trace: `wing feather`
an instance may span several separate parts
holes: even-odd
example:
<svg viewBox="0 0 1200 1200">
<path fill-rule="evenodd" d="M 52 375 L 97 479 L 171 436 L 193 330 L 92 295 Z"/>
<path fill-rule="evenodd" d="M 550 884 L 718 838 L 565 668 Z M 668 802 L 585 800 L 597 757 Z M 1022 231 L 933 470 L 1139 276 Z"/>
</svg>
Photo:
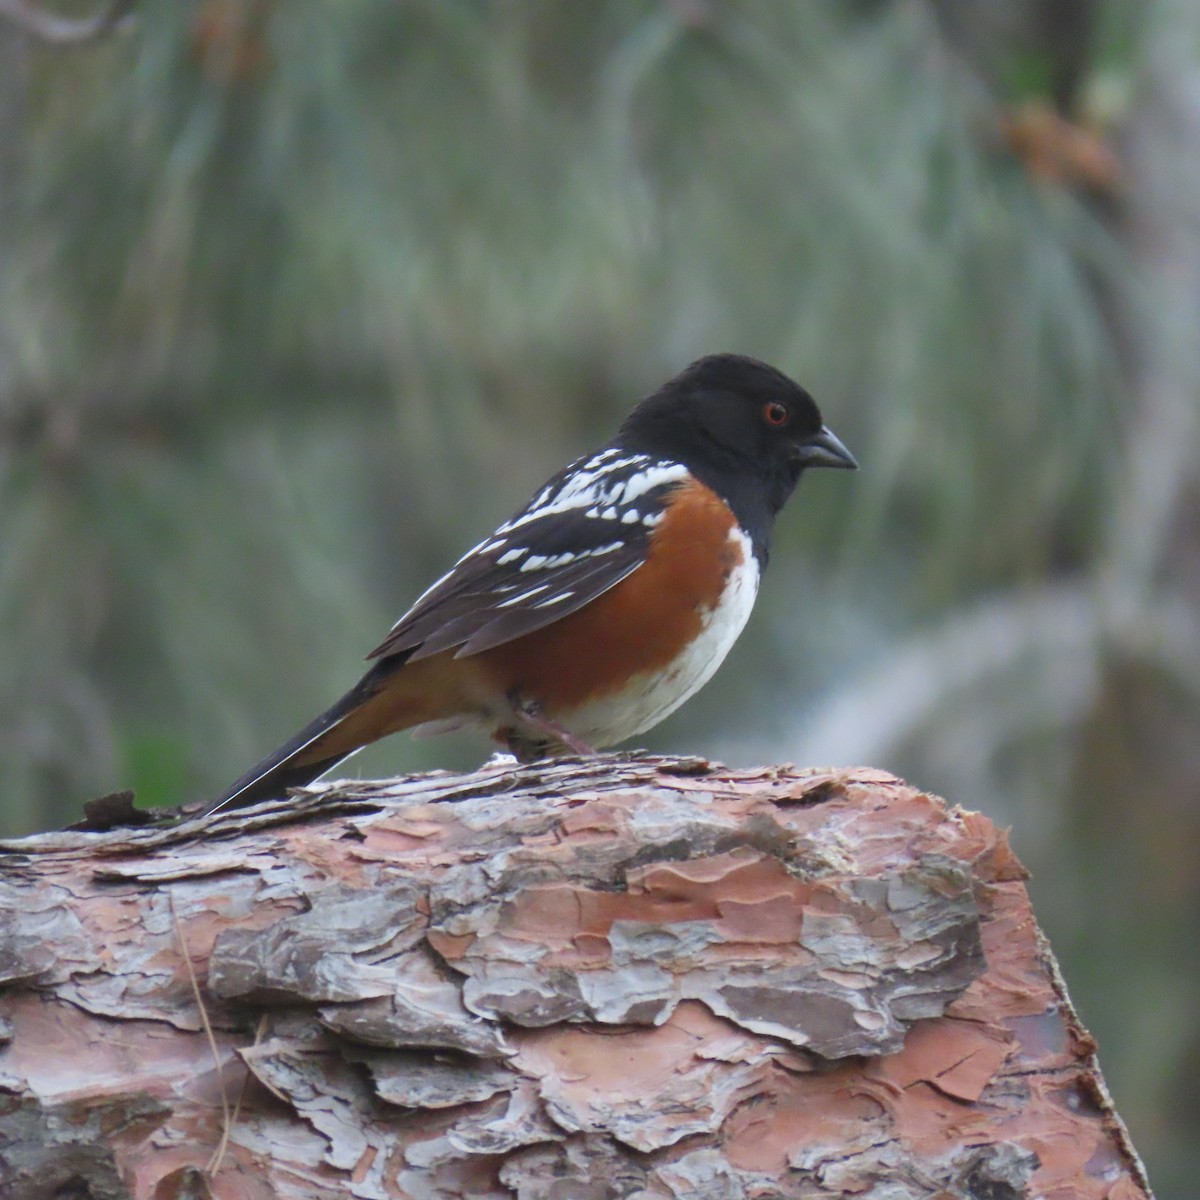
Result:
<svg viewBox="0 0 1200 1200">
<path fill-rule="evenodd" d="M 652 531 L 668 492 L 682 481 L 687 472 L 679 465 L 608 451 L 576 463 L 541 489 L 530 504 L 467 554 L 407 611 L 369 657 L 382 659 L 403 653 L 415 660 L 457 647 L 457 656 L 473 655 L 523 636 L 572 614 L 623 580 L 646 560 Z"/>
<path fill-rule="evenodd" d="M 545 599 L 528 606 L 505 611 L 479 627 L 456 653 L 458 657 L 481 652 L 525 635 L 570 615 L 615 586 L 639 567 L 644 560 L 644 554 L 634 559 L 609 563 L 572 581 L 569 590 L 556 592 L 552 603 Z"/>
</svg>

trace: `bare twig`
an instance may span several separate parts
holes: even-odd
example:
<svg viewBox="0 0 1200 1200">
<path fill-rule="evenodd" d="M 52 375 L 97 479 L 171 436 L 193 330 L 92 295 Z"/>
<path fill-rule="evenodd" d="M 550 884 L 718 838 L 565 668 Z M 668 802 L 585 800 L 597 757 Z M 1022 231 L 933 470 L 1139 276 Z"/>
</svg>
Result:
<svg viewBox="0 0 1200 1200">
<path fill-rule="evenodd" d="M 197 1005 L 202 1025 L 215 1067 L 221 1100 L 222 1114 L 222 1135 L 218 1147 L 209 1161 L 219 1163 L 224 1155 L 231 1129 L 233 1115 L 225 1088 L 222 1063 L 220 1053 L 200 988 L 172 893 L 167 891 L 167 899 L 176 935 L 178 939 L 193 996 Z"/>
<path fill-rule="evenodd" d="M 113 31 L 132 11 L 136 0 L 109 0 L 93 15 L 81 18 L 61 16 L 24 0 L 0 0 L 0 17 L 6 18 L 28 33 L 44 41 L 60 45 L 77 45 L 96 40 Z"/>
<path fill-rule="evenodd" d="M 228 1120 L 223 1121 L 222 1134 L 217 1147 L 206 1165 L 206 1173 L 210 1179 L 218 1173 L 228 1150 L 229 1141 L 232 1129 L 237 1122 L 250 1080 L 251 1076 L 248 1071 L 244 1076 L 231 1114 Z M 264 1013 L 257 1025 L 252 1049 L 261 1043 L 268 1023 L 268 1016 Z"/>
</svg>

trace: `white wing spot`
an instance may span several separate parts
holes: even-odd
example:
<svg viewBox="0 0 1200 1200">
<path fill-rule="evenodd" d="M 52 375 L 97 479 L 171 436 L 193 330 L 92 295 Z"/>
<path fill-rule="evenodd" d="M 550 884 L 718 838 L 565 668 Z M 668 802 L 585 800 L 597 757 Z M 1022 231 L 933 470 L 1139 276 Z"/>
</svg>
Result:
<svg viewBox="0 0 1200 1200">
<path fill-rule="evenodd" d="M 626 505 L 653 488 L 687 478 L 688 470 L 680 464 L 666 460 L 656 462 L 644 455 L 613 458 L 619 452 L 611 448 L 588 458 L 573 468 L 557 491 L 543 489 L 527 509 L 501 526 L 494 536 L 498 537 L 538 519 L 559 513 L 582 509 L 587 517 L 614 520 L 623 519 L 623 509 L 614 506 Z M 625 475 L 629 468 L 642 464 L 646 465 L 631 478 Z"/>
<path fill-rule="evenodd" d="M 509 607 L 520 603 L 547 590 L 550 584 L 544 584 L 520 593 L 503 602 L 495 607 L 502 608 Z"/>
<path fill-rule="evenodd" d="M 440 577 L 418 597 L 408 611 L 417 606 L 452 577 L 457 566 L 448 571 Z M 407 613 L 407 612 L 394 623 L 392 629 L 394 630 L 402 623 Z"/>
<path fill-rule="evenodd" d="M 394 631 L 412 611 L 453 578 L 458 568 L 479 554 L 493 554 L 509 544 L 511 531 L 547 516 L 581 510 L 588 519 L 607 520 L 632 525 L 638 522 L 651 529 L 663 519 L 663 511 L 642 514 L 632 502 L 657 486 L 686 479 L 690 473 L 682 464 L 608 447 L 573 465 L 559 485 L 544 485 L 524 510 L 497 528 L 494 533 L 463 555 L 455 565 L 421 594 L 405 614 L 393 626 Z M 520 571 L 563 566 L 579 558 L 603 555 L 621 548 L 622 543 L 616 542 L 576 554 L 549 556 L 530 556 L 521 564 Z M 530 553 L 527 547 L 512 546 L 496 560 L 499 566 L 514 563 Z M 494 590 L 505 595 L 515 588 L 500 586 Z M 540 602 L 543 606 L 559 602 L 558 597 Z M 521 599 L 538 593 L 524 592 Z"/>
<path fill-rule="evenodd" d="M 687 468 L 678 463 L 662 462 L 651 465 L 630 478 L 623 484 L 619 498 L 620 503 L 628 504 L 648 491 L 664 484 L 684 480 L 689 474 Z"/>
</svg>

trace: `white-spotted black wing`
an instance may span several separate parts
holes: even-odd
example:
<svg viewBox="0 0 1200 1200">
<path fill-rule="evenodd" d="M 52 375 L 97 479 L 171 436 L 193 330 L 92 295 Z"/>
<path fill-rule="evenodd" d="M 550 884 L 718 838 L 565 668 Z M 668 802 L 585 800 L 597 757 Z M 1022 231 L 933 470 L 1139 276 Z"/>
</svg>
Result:
<svg viewBox="0 0 1200 1200">
<path fill-rule="evenodd" d="M 416 660 L 457 646 L 457 657 L 477 653 L 528 634 L 574 612 L 620 582 L 645 561 L 651 531 L 661 517 L 664 494 L 687 478 L 689 472 L 680 464 L 610 447 L 572 464 L 546 484 L 527 505 L 471 551 L 416 601 L 370 658 L 402 654 Z"/>
</svg>

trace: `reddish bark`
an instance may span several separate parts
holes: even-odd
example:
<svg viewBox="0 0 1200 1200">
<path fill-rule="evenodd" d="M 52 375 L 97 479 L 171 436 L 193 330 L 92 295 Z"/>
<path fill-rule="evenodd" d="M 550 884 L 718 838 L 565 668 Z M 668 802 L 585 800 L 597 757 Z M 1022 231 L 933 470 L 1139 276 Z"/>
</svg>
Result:
<svg viewBox="0 0 1200 1200">
<path fill-rule="evenodd" d="M 1150 1192 L 1032 915 L 1020 865 L 993 825 L 876 771 L 727 770 L 700 761 L 606 758 L 315 789 L 292 800 L 170 825 L 42 835 L 0 845 L 0 1019 L 0 1179 L 6 1196 L 264 1197 L 482 1197 L 560 1200 L 612 1197 L 1060 1197 L 1135 1200 Z"/>
</svg>

